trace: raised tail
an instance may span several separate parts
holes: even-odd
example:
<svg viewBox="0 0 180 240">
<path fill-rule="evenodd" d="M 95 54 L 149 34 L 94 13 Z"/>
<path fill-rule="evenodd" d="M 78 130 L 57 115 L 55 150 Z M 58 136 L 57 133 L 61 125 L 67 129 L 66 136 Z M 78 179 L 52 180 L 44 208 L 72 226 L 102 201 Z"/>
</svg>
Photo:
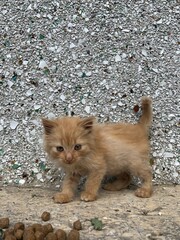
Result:
<svg viewBox="0 0 180 240">
<path fill-rule="evenodd" d="M 141 100 L 142 110 L 142 116 L 140 117 L 139 124 L 140 124 L 148 130 L 151 125 L 152 119 L 152 102 L 151 98 L 144 96 L 144 98 L 143 96 Z"/>
</svg>

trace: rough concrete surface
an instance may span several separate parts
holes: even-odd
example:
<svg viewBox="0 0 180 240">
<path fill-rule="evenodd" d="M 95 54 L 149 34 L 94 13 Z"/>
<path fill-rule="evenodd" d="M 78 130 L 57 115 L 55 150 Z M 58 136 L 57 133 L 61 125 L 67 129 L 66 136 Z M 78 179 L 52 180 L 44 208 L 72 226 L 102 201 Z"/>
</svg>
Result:
<svg viewBox="0 0 180 240">
<path fill-rule="evenodd" d="M 78 195 L 73 202 L 61 205 L 53 203 L 52 197 L 55 191 L 54 189 L 30 188 L 6 187 L 2 187 L 0 193 L 0 217 L 9 217 L 11 225 L 19 221 L 23 221 L 26 225 L 34 223 L 42 223 L 41 218 L 42 211 L 49 211 L 51 214 L 50 222 L 54 228 L 60 228 L 65 230 L 68 232 L 72 227 L 73 222 L 79 219 L 82 223 L 83 228 L 80 232 L 80 240 L 99 240 L 103 239 L 107 240 L 116 239 L 138 240 L 149 239 L 177 240 L 180 239 L 180 210 L 179 206 L 180 202 L 180 186 L 176 185 L 174 186 L 155 186 L 153 196 L 148 199 L 142 199 L 135 197 L 132 190 L 128 189 L 118 192 L 109 192 L 101 190 L 98 200 L 93 202 L 83 202 L 79 200 Z M 90 220 L 95 217 L 96 217 L 103 222 L 103 229 L 100 231 L 94 230 Z"/>
</svg>

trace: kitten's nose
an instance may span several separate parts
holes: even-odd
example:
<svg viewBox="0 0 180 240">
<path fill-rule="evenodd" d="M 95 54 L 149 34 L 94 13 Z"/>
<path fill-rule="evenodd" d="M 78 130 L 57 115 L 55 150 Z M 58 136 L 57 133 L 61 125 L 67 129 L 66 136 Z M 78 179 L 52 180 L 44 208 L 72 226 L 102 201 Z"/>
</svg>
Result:
<svg viewBox="0 0 180 240">
<path fill-rule="evenodd" d="M 66 156 L 67 163 L 71 163 L 73 158 L 72 159 L 72 155 L 69 151 Z"/>
</svg>

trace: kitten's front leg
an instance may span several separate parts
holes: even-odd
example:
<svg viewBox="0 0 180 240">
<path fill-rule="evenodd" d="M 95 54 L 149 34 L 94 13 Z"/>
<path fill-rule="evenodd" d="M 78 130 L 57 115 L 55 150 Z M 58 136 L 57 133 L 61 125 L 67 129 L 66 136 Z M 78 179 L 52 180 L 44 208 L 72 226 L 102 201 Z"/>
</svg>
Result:
<svg viewBox="0 0 180 240">
<path fill-rule="evenodd" d="M 105 174 L 105 171 L 103 170 L 99 171 L 94 171 L 88 175 L 85 186 L 85 190 L 81 193 L 81 200 L 86 201 L 93 201 L 97 199 L 97 194 L 101 184 L 103 178 Z"/>
<path fill-rule="evenodd" d="M 75 191 L 77 186 L 80 179 L 80 175 L 78 174 L 71 173 L 67 173 L 65 176 L 63 183 L 62 190 L 60 193 L 56 193 L 53 198 L 55 203 L 67 203 L 73 200 L 74 194 Z"/>
</svg>

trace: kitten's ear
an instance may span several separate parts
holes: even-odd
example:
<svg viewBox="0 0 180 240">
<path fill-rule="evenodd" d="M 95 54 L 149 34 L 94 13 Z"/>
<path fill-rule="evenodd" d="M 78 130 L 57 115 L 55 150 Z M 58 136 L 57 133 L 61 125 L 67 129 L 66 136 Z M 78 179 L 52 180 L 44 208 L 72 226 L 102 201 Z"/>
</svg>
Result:
<svg viewBox="0 0 180 240">
<path fill-rule="evenodd" d="M 45 132 L 46 136 L 47 135 L 51 134 L 53 129 L 56 125 L 56 123 L 52 120 L 50 120 L 42 118 L 42 122 Z"/>
<path fill-rule="evenodd" d="M 91 132 L 93 125 L 95 121 L 95 117 L 89 117 L 84 119 L 80 122 L 80 126 L 81 126 L 86 130 L 89 132 Z"/>
</svg>

